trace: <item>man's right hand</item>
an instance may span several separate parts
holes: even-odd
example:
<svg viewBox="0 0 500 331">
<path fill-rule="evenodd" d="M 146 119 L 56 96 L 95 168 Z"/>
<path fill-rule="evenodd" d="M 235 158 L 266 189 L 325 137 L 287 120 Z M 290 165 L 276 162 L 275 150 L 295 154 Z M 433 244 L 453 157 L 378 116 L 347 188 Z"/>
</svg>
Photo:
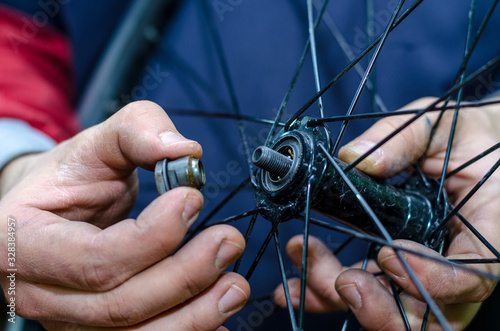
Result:
<svg viewBox="0 0 500 331">
<path fill-rule="evenodd" d="M 138 189 L 136 166 L 152 170 L 156 161 L 166 158 L 173 159 L 188 155 L 200 158 L 202 151 L 199 144 L 180 135 L 164 111 L 157 105 L 147 102 L 137 102 L 127 106 L 108 120 L 79 134 L 48 152 L 20 157 L 5 167 L 1 174 L 0 189 L 2 196 L 0 203 L 0 256 L 1 284 L 8 299 L 15 298 L 16 314 L 31 319 L 41 320 L 46 329 L 84 330 L 97 327 L 127 327 L 164 330 L 176 329 L 214 330 L 243 306 L 249 296 L 249 284 L 239 275 L 222 271 L 240 256 L 245 246 L 245 240 L 237 230 L 229 226 L 218 226 L 205 230 L 176 253 L 172 254 L 196 218 L 203 204 L 203 197 L 199 191 L 189 188 L 176 188 L 157 198 L 135 219 L 125 219 L 135 201 Z M 15 261 L 11 266 L 8 262 L 8 222 L 15 223 Z M 7 295 L 10 285 L 8 269 L 15 269 L 15 295 Z"/>
</svg>

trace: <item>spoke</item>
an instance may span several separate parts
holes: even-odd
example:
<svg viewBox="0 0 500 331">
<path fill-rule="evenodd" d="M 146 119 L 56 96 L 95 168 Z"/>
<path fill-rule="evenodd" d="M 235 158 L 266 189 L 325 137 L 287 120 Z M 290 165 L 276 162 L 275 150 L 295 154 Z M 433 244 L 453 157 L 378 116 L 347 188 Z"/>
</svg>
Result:
<svg viewBox="0 0 500 331">
<path fill-rule="evenodd" d="M 230 97 L 232 108 L 236 115 L 241 116 L 241 111 L 238 103 L 234 86 L 229 70 L 228 63 L 223 48 L 221 39 L 216 27 L 213 17 L 210 13 L 210 9 L 207 0 L 202 0 L 201 2 L 205 16 L 208 22 L 208 26 L 217 52 L 219 61 Z M 245 131 L 244 121 L 238 120 L 238 128 L 242 142 L 247 162 L 248 169 L 252 183 L 256 183 L 254 176 L 251 157 L 251 153 Z"/>
<path fill-rule="evenodd" d="M 355 238 L 354 236 L 351 236 L 341 244 L 333 253 L 334 255 L 338 255 L 348 244 L 352 242 Z"/>
<path fill-rule="evenodd" d="M 296 331 L 300 330 L 297 325 L 290 294 L 286 276 L 286 273 L 284 265 L 280 242 L 277 228 L 274 232 L 274 239 L 279 262 L 280 272 L 282 277 L 282 281 L 284 289 L 287 305 L 293 330 Z"/>
<path fill-rule="evenodd" d="M 251 219 L 245 235 L 245 242 L 248 243 L 248 241 L 252 233 L 258 214 L 254 214 Z M 241 263 L 243 256 L 244 255 L 241 255 L 236 262 L 233 269 L 233 272 L 237 273 L 241 264 Z"/>
<path fill-rule="evenodd" d="M 393 243 L 393 240 L 383 225 L 366 201 L 341 168 L 329 154 L 326 148 L 320 142 L 319 146 L 323 151 L 330 163 L 340 175 L 344 182 L 348 185 L 350 189 L 355 195 L 358 201 L 377 227 L 380 232 L 388 243 Z M 448 322 L 432 298 L 418 278 L 408 263 L 401 254 L 400 249 L 395 249 L 395 252 L 403 266 L 417 288 L 419 292 L 430 307 L 436 318 L 444 329 L 448 331 L 452 330 Z"/>
<path fill-rule="evenodd" d="M 454 263 L 473 264 L 487 264 L 500 263 L 500 259 L 451 259 L 448 261 L 456 262 Z"/>
<path fill-rule="evenodd" d="M 219 221 L 210 225 L 210 226 L 222 224 L 227 224 L 246 217 L 249 216 L 255 215 L 263 211 L 262 209 L 258 208 L 238 214 Z"/>
<path fill-rule="evenodd" d="M 467 167 L 478 161 L 500 148 L 500 142 L 481 153 L 476 156 L 467 162 L 460 166 L 454 170 L 448 173 L 446 177 L 447 179 L 461 171 Z"/>
<path fill-rule="evenodd" d="M 366 270 L 369 260 L 373 254 L 374 250 L 375 247 L 373 243 L 371 243 L 368 248 L 367 254 L 365 260 L 364 258 L 362 266 L 361 268 L 362 270 Z M 350 320 L 353 315 L 352 310 L 348 309 L 342 328 L 342 331 L 347 330 Z"/>
<path fill-rule="evenodd" d="M 430 309 L 429 305 L 426 305 L 426 307 L 423 318 L 422 322 L 421 331 L 425 331 L 427 328 L 428 321 L 430 314 Z"/>
<path fill-rule="evenodd" d="M 354 120 L 375 119 L 388 117 L 395 116 L 414 115 L 420 112 L 424 111 L 424 109 L 409 109 L 405 110 L 390 112 L 382 112 L 359 114 L 336 116 L 321 118 L 313 119 L 308 122 L 308 125 L 311 126 L 317 125 L 323 123 L 332 122 L 336 122 L 348 120 Z M 463 104 L 459 105 L 458 108 L 462 109 L 475 110 L 480 110 L 479 107 L 487 106 L 492 105 L 496 105 L 500 104 L 500 100 L 494 100 L 490 101 L 487 101 Z M 449 106 L 441 106 L 430 109 L 426 109 L 426 112 L 440 112 L 444 110 L 454 110 L 457 108 L 457 105 L 453 105 Z"/>
<path fill-rule="evenodd" d="M 449 90 L 441 97 L 435 101 L 430 105 L 426 108 L 420 111 L 412 118 L 407 121 L 402 125 L 387 136 L 354 161 L 347 166 L 344 170 L 346 172 L 352 169 L 372 153 L 394 137 L 426 113 L 428 110 L 433 109 L 441 102 L 454 93 L 458 91 L 461 87 L 465 86 L 478 77 L 483 73 L 493 67 L 500 63 L 500 56 L 497 56 L 468 77 L 463 83 L 455 86 Z"/>
<path fill-rule="evenodd" d="M 250 279 L 258 264 L 269 244 L 273 236 L 276 232 L 278 228 L 278 226 L 280 222 L 276 221 L 277 222 L 274 222 L 270 231 L 266 237 L 260 249 L 250 267 L 245 277 L 247 281 L 250 280 Z"/>
<path fill-rule="evenodd" d="M 396 303 L 401 316 L 405 325 L 406 330 L 411 331 L 411 327 L 408 320 L 407 316 L 396 288 L 393 280 L 389 277 L 387 277 L 388 281 L 390 285 L 393 296 Z"/>
<path fill-rule="evenodd" d="M 496 275 L 468 267 L 463 265 L 469 261 L 477 261 L 475 260 L 457 260 L 440 258 L 406 248 L 398 246 L 392 243 L 389 243 L 383 239 L 362 233 L 352 229 L 328 223 L 317 219 L 311 218 L 310 220 L 311 224 L 325 228 L 337 232 L 351 235 L 358 239 L 360 239 L 368 242 L 372 242 L 382 246 L 387 246 L 397 250 L 403 251 L 429 260 L 449 266 L 484 277 L 491 280 L 500 281 L 500 275 Z M 499 263 L 497 259 L 482 259 L 475 263 Z"/>
<path fill-rule="evenodd" d="M 310 177 L 307 186 L 306 199 L 305 216 L 303 236 L 302 266 L 301 289 L 300 303 L 299 318 L 299 327 L 302 331 L 303 325 L 303 320 L 305 308 L 306 289 L 307 277 L 308 246 L 309 233 L 311 202 L 311 189 L 312 183 L 315 179 L 314 177 Z"/>
<path fill-rule="evenodd" d="M 353 61 L 355 57 L 353 50 L 340 31 L 337 26 L 331 15 L 326 11 L 323 16 L 323 21 L 330 32 L 332 34 L 342 50 L 348 62 L 349 61 Z M 387 108 L 378 94 L 376 93 L 375 88 L 371 81 L 368 81 L 366 86 L 372 93 L 374 97 L 374 100 L 379 109 L 384 112 L 388 112 Z M 356 71 L 360 78 L 362 78 L 365 70 L 362 67 L 360 63 L 359 63 L 354 66 L 355 71 Z M 320 7 L 320 0 L 315 0 L 314 3 L 318 11 Z"/>
<path fill-rule="evenodd" d="M 368 80 L 368 78 L 374 68 L 375 63 L 379 56 L 381 50 L 386 41 L 388 36 L 395 21 L 398 15 L 401 10 L 405 0 L 400 0 L 400 1 L 392 16 L 390 21 L 387 26 L 378 44 L 370 61 L 366 71 L 359 85 L 354 97 L 348 110 L 346 115 L 351 115 L 359 101 L 362 92 Z M 349 121 L 345 121 L 343 122 L 336 140 L 333 146 L 333 154 L 337 154 L 336 153 L 340 145 L 340 142 L 344 135 L 348 125 Z"/>
<path fill-rule="evenodd" d="M 244 181 L 239 184 L 234 190 L 229 193 L 229 195 L 224 198 L 218 205 L 214 207 L 210 213 L 192 230 L 186 241 L 188 241 L 206 225 L 213 217 L 215 215 L 228 203 L 249 183 L 250 179 L 248 176 Z"/>
<path fill-rule="evenodd" d="M 460 210 L 472 197 L 500 166 L 500 158 L 491 169 L 487 173 L 469 192 L 456 206 L 445 218 L 439 226 L 434 232 L 433 234 L 435 234 L 439 231 L 456 215 L 457 215 Z"/>
<path fill-rule="evenodd" d="M 307 0 L 308 22 L 308 26 L 310 46 L 312 62 L 316 89 L 316 92 L 319 92 L 321 89 L 318 66 L 317 55 L 316 41 L 315 34 L 315 25 L 313 21 L 313 15 L 312 0 Z M 319 113 L 319 117 L 324 117 L 323 101 L 321 97 L 318 99 Z M 299 320 L 299 327 L 302 328 L 302 325 Z"/>
<path fill-rule="evenodd" d="M 306 58 L 310 48 L 310 40 L 308 40 L 305 46 L 298 64 L 288 88 L 287 92 L 286 92 L 275 118 L 275 123 L 280 122 L 283 115 L 285 109 L 287 105 L 302 69 Z M 314 29 L 317 29 L 328 4 L 330 0 L 325 0 L 321 9 L 319 12 L 317 19 L 314 25 Z M 264 146 L 269 146 L 272 138 L 276 131 L 277 125 L 273 125 L 273 126 L 269 132 Z"/>
<path fill-rule="evenodd" d="M 467 65 L 469 61 L 470 56 L 472 55 L 474 50 L 482 35 L 498 3 L 498 0 L 495 0 L 490 7 L 479 28 L 474 40 L 469 48 L 465 47 L 466 53 L 463 59 L 460 67 L 454 80 L 454 85 L 458 84 L 466 70 Z M 423 163 L 425 156 L 427 153 L 442 117 L 441 113 L 439 117 L 432 129 L 428 143 L 425 151 L 422 156 L 418 162 L 419 166 Z M 447 97 L 446 104 L 451 100 L 451 94 Z M 471 26 L 472 27 L 469 21 L 468 25 L 470 30 Z M 469 43 L 468 38 L 465 43 Z M 469 16 L 471 13 L 469 10 Z"/>
<path fill-rule="evenodd" d="M 366 0 L 366 9 L 367 25 L 365 31 L 367 35 L 368 44 L 374 41 L 375 35 L 373 29 L 375 22 L 375 15 L 374 0 Z M 371 108 L 372 112 L 376 111 L 376 87 L 376 69 L 374 68 L 368 78 L 366 86 L 368 87 L 370 85 L 374 88 L 369 89 L 370 93 L 371 103 Z"/>
<path fill-rule="evenodd" d="M 203 117 L 216 118 L 229 119 L 240 120 L 257 123 L 270 125 L 274 124 L 274 120 L 262 118 L 246 115 L 238 115 L 225 113 L 206 111 L 201 110 L 181 109 L 174 109 L 168 108 L 168 115 L 182 116 Z M 276 124 L 282 128 L 286 123 L 280 122 Z"/>
<path fill-rule="evenodd" d="M 379 36 L 353 60 L 319 92 L 317 93 L 301 108 L 287 121 L 286 126 L 287 128 L 313 104 L 317 101 L 320 96 L 321 96 L 335 84 L 373 49 L 377 46 L 378 42 L 381 40 L 382 36 Z M 394 29 L 409 15 L 414 11 L 423 0 L 417 0 L 414 4 L 403 13 L 399 19 L 394 23 L 390 29 L 391 32 Z"/>
<path fill-rule="evenodd" d="M 437 202 L 439 205 L 442 194 L 444 187 L 446 177 L 446 173 L 448 168 L 450 158 L 458 120 L 459 112 L 459 107 L 462 101 L 463 92 L 464 88 L 463 87 L 459 89 L 457 99 L 457 107 L 454 114 L 447 147 L 440 178 L 439 187 L 437 195 Z M 475 0 L 472 0 L 470 6 L 469 14 L 468 19 L 468 24 L 464 54 L 463 64 L 461 67 L 461 72 L 459 72 L 459 82 L 462 83 L 465 78 L 468 62 L 465 61 L 469 52 L 470 43 L 472 32 L 473 19 L 475 11 Z"/>
<path fill-rule="evenodd" d="M 500 254 L 484 237 L 465 217 L 458 212 L 457 211 L 457 216 L 464 225 L 482 242 L 497 258 L 499 261 L 500 259 Z"/>
<path fill-rule="evenodd" d="M 222 109 L 230 110 L 231 108 L 222 98 L 218 90 L 214 88 L 214 84 L 212 84 L 205 79 L 195 70 L 177 53 L 173 47 L 166 49 L 166 46 L 163 46 L 160 50 L 160 55 L 164 57 L 166 61 L 171 63 L 173 62 L 175 67 L 179 69 L 182 73 L 181 78 L 186 81 L 189 80 L 190 83 L 196 85 L 203 91 L 207 91 L 210 96 L 215 103 Z M 187 88 L 190 94 L 197 90 L 192 88 L 191 88 Z M 169 113 L 170 115 L 170 108 Z"/>
<path fill-rule="evenodd" d="M 474 52 L 473 51 L 475 48 L 488 24 L 488 23 L 492 16 L 497 5 L 499 0 L 494 0 L 491 5 L 481 24 L 471 45 L 467 55 L 463 60 L 461 66 L 464 67 L 468 63 L 469 59 Z M 455 78 L 455 84 L 459 79 L 459 77 L 464 69 L 461 68 Z"/>
</svg>

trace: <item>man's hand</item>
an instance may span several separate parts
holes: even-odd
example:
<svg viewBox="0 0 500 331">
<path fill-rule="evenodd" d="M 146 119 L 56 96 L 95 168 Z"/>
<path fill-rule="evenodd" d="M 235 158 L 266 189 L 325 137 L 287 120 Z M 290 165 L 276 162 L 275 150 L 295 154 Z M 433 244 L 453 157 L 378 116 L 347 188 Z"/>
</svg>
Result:
<svg viewBox="0 0 500 331">
<path fill-rule="evenodd" d="M 15 293 L 16 313 L 26 318 L 41 320 L 47 329 L 62 329 L 76 322 L 82 331 L 89 327 L 127 327 L 164 330 L 173 329 L 214 330 L 243 306 L 249 296 L 249 285 L 240 275 L 222 271 L 240 256 L 246 243 L 238 230 L 228 226 L 213 227 L 204 231 L 173 255 L 203 205 L 203 198 L 199 191 L 189 188 L 176 188 L 157 198 L 136 219 L 125 219 L 134 203 L 138 192 L 136 166 L 152 170 L 157 160 L 192 155 L 200 159 L 203 150 L 199 144 L 180 135 L 164 111 L 152 102 L 138 102 L 129 105 L 105 122 L 83 132 L 46 153 L 22 157 L 10 163 L 1 174 L 0 228 L 1 240 L 1 281 L 4 291 L 8 288 L 7 269 L 13 269 L 7 262 L 7 224 L 9 218 L 15 222 L 16 250 L 15 254 L 16 282 Z"/>
<path fill-rule="evenodd" d="M 380 270 L 374 262 L 370 263 L 367 271 L 360 269 L 361 263 L 349 268 L 344 267 L 318 239 L 312 237 L 309 243 L 308 284 L 306 295 L 306 309 L 315 312 L 328 312 L 349 307 L 366 330 L 401 330 L 405 329 L 395 301 L 384 277 L 377 278 L 371 273 Z M 494 289 L 495 283 L 472 273 L 448 265 L 427 260 L 405 252 L 401 252 L 430 294 L 441 308 L 447 319 L 455 329 L 463 329 L 470 321 L 479 308 L 479 303 L 487 298 Z M 423 117 L 379 149 L 358 165 L 359 169 L 376 177 L 389 177 L 403 171 L 418 159 L 426 149 L 432 125 L 437 120 L 438 114 L 434 113 Z M 455 169 L 476 155 L 500 141 L 500 110 L 494 107 L 488 108 L 461 110 L 448 171 Z M 497 219 L 500 214 L 500 172 L 498 170 L 459 212 L 496 248 L 500 249 L 500 230 Z M 421 295 L 392 248 L 383 247 L 378 254 L 378 266 L 404 290 L 400 296 L 412 328 L 419 329 L 426 306 Z M 493 254 L 458 220 L 454 219 L 450 224 L 450 243 L 445 255 L 448 259 L 473 258 L 494 258 Z M 339 157 L 346 162 L 352 162 L 410 118 L 397 116 L 381 120 L 366 132 L 340 150 Z M 446 180 L 446 189 L 452 204 L 459 202 L 486 173 L 500 157 L 497 151 Z M 427 176 L 439 177 L 443 165 L 453 113 L 448 111 L 443 118 L 422 165 L 422 169 Z M 303 242 L 302 235 L 289 240 L 287 251 L 294 263 L 300 267 Z M 439 258 L 439 254 L 424 246 L 407 240 L 396 240 L 394 244 Z M 299 307 L 300 282 L 297 278 L 289 281 L 293 305 Z M 474 267 L 483 271 L 500 274 L 499 264 L 481 264 Z M 434 100 L 430 99 L 421 99 L 407 106 L 412 109 L 423 109 Z M 276 301 L 282 306 L 286 305 L 281 285 L 275 292 Z M 442 329 L 431 315 L 427 330 L 438 330 Z"/>
</svg>

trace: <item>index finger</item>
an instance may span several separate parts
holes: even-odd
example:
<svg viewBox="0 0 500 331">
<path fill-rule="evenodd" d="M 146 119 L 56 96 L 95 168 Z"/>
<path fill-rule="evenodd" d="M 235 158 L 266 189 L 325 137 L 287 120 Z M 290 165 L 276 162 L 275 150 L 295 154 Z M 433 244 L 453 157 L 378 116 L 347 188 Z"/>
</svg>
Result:
<svg viewBox="0 0 500 331">
<path fill-rule="evenodd" d="M 18 242 L 23 243 L 18 250 L 18 273 L 28 280 L 88 290 L 101 291 L 113 288 L 137 273 L 169 255 L 183 239 L 189 227 L 197 217 L 203 203 L 203 198 L 199 191 L 189 188 L 181 187 L 170 191 L 154 200 L 139 216 L 136 220 L 130 219 L 119 222 L 103 230 L 85 222 L 70 221 L 46 211 L 40 211 L 30 207 L 25 207 L 18 213 L 19 217 L 32 219 L 21 228 L 17 229 Z M 29 244 L 36 241 L 36 245 Z"/>
</svg>

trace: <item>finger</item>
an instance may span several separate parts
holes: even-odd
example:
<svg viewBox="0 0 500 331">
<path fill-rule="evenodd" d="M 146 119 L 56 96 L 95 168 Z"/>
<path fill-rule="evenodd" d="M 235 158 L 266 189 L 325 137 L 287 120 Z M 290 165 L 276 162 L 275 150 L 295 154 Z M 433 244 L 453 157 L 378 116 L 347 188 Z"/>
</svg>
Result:
<svg viewBox="0 0 500 331">
<path fill-rule="evenodd" d="M 476 274 L 455 268 L 449 263 L 441 263 L 434 261 L 406 252 L 400 251 L 400 253 L 410 266 L 429 293 L 438 303 L 449 304 L 468 302 L 480 302 L 486 299 L 490 295 L 494 288 L 495 283 Z M 411 295 L 422 300 L 422 296 L 416 287 L 402 263 L 392 248 L 387 247 L 383 247 L 379 253 L 378 257 L 379 263 L 384 272 L 392 278 Z M 446 259 L 436 252 L 420 244 L 406 240 L 398 240 L 394 242 L 399 246 L 445 261 Z M 455 258 L 459 257 L 465 258 L 473 256 L 461 255 L 450 257 Z"/>
<path fill-rule="evenodd" d="M 18 230 L 17 235 L 20 241 L 24 243 L 18 250 L 19 257 L 18 270 L 27 279 L 36 282 L 61 285 L 80 289 L 104 291 L 113 288 L 137 273 L 169 255 L 183 239 L 189 227 L 196 218 L 203 204 L 203 197 L 199 191 L 189 188 L 182 187 L 170 191 L 154 200 L 139 216 L 137 220 L 131 219 L 125 220 L 103 230 L 84 222 L 69 222 L 48 212 L 40 212 L 28 207 L 20 218 L 33 220 Z M 37 242 L 37 247 L 44 247 L 43 251 L 31 251 L 29 242 Z"/>
<path fill-rule="evenodd" d="M 314 313 L 325 313 L 343 309 L 345 309 L 345 305 L 340 306 L 328 300 L 312 291 L 310 287 L 306 285 L 305 308 L 306 311 Z M 287 281 L 288 284 L 291 302 L 294 309 L 300 309 L 301 287 L 301 282 L 300 278 L 292 278 Z M 279 285 L 274 292 L 274 299 L 277 304 L 283 308 L 287 308 L 287 302 L 283 285 Z"/>
<path fill-rule="evenodd" d="M 306 308 L 309 310 L 326 312 L 341 309 L 345 309 L 345 305 L 338 295 L 334 286 L 336 277 L 344 270 L 342 265 L 322 242 L 317 238 L 309 236 L 308 259 L 307 288 L 315 294 L 311 298 L 311 305 Z M 299 235 L 292 238 L 288 243 L 286 249 L 293 263 L 300 268 L 302 264 L 303 236 Z M 295 307 L 300 297 L 300 283 L 295 280 L 290 283 L 292 287 L 290 289 Z M 279 285 L 275 291 L 275 299 L 278 304 L 284 307 L 286 303 L 283 287 Z"/>
<path fill-rule="evenodd" d="M 361 325 L 368 330 L 405 330 L 402 317 L 399 311 L 392 293 L 372 274 L 363 270 L 349 269 L 338 276 L 336 283 L 336 288 L 343 301 L 346 303 Z M 425 308 L 425 304 L 414 299 L 405 305 L 407 312 L 407 316 L 412 324 L 420 326 L 421 322 L 414 323 L 420 321 L 419 316 L 423 316 Z"/>
<path fill-rule="evenodd" d="M 379 148 L 358 164 L 357 168 L 371 175 L 381 177 L 390 177 L 404 170 L 424 153 L 426 149 L 435 115 L 427 115 L 419 118 L 411 125 L 403 130 L 397 135 Z M 354 161 L 395 130 L 396 130 L 413 116 L 391 116 L 380 120 L 364 133 L 340 149 L 339 154 L 339 158 L 345 162 L 350 163 Z M 408 105 L 403 109 L 421 109 L 426 107 L 435 99 L 423 98 Z"/>
<path fill-rule="evenodd" d="M 349 269 L 338 276 L 336 287 L 341 297 L 346 303 L 357 319 L 366 330 L 406 330 L 404 323 L 405 317 L 411 329 L 421 329 L 427 307 L 425 302 L 419 300 L 405 291 L 400 292 L 398 296 L 404 315 L 400 311 L 398 304 L 391 289 L 383 284 L 376 277 L 364 270 Z M 462 330 L 468 325 L 479 309 L 480 304 L 453 304 L 451 305 L 442 305 L 438 308 L 444 313 L 453 330 Z M 428 318 L 426 330 L 432 331 L 444 329 L 431 313 Z"/>
<path fill-rule="evenodd" d="M 71 143 L 71 149 L 76 152 L 69 154 L 65 153 L 62 162 L 66 164 L 73 164 L 84 165 L 99 170 L 93 175 L 99 179 L 105 176 L 117 176 L 112 172 L 106 173 L 104 169 L 108 168 L 129 172 L 139 166 L 151 170 L 157 161 L 166 158 L 175 159 L 182 156 L 192 155 L 200 159 L 202 152 L 201 146 L 196 142 L 185 138 L 179 133 L 170 119 L 163 109 L 154 103 L 146 101 L 130 103 L 106 121 L 81 133 Z M 92 181 L 92 177 L 87 179 Z"/>
<path fill-rule="evenodd" d="M 227 330 L 227 328 L 220 327 L 225 321 L 237 312 L 245 305 L 250 295 L 250 287 L 247 281 L 240 275 L 233 273 L 223 274 L 217 283 L 192 300 L 175 309 L 174 312 L 167 312 L 155 318 L 155 322 L 150 325 L 159 327 L 159 330 L 216 330 L 220 331 Z M 192 314 L 194 310 L 197 314 Z M 192 317 L 196 315 L 196 320 Z"/>
<path fill-rule="evenodd" d="M 124 283 L 110 291 L 102 293 L 92 293 L 54 286 L 46 285 L 26 285 L 18 297 L 25 311 L 31 313 L 30 318 L 37 319 L 43 319 L 49 316 L 55 320 L 71 320 L 85 325 L 106 326 L 125 326 L 134 325 L 152 317 L 160 314 L 196 296 L 212 285 L 228 265 L 236 260 L 242 253 L 245 243 L 244 238 L 237 230 L 229 226 L 217 226 L 206 230 L 191 241 L 174 255 L 167 258 L 131 278 Z"/>
<path fill-rule="evenodd" d="M 226 327 L 219 327 L 231 316 L 242 308 L 250 296 L 250 288 L 247 282 L 244 278 L 236 274 L 230 273 L 224 275 L 211 287 L 195 298 L 178 307 L 157 316 L 131 328 L 120 328 L 120 330 L 206 330 L 228 331 Z M 87 327 L 57 322 L 43 323 L 48 329 L 51 327 L 61 330 L 77 330 L 81 331 L 90 330 L 100 330 L 93 327 Z"/>
</svg>

